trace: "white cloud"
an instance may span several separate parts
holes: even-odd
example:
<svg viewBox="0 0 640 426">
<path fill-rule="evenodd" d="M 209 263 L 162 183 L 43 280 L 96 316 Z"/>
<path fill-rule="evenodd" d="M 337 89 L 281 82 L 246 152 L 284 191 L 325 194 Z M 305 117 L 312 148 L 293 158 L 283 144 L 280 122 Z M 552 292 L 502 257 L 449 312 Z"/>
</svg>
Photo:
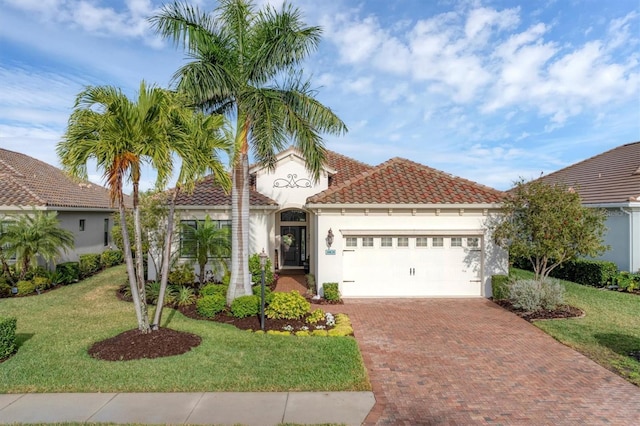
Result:
<svg viewBox="0 0 640 426">
<path fill-rule="evenodd" d="M 371 93 L 372 91 L 373 77 L 358 77 L 360 78 L 345 80 L 342 85 L 344 91 L 348 93 L 363 94 Z"/>
</svg>

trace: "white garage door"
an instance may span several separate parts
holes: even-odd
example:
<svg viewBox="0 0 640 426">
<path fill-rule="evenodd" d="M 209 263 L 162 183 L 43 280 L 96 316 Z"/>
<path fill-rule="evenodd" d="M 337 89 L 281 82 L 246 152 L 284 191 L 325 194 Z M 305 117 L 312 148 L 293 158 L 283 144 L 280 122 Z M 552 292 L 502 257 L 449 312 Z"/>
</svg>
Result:
<svg viewBox="0 0 640 426">
<path fill-rule="evenodd" d="M 343 282 L 341 288 L 343 297 L 400 297 L 423 296 L 482 296 L 481 280 L 482 266 L 481 238 L 477 236 L 392 236 L 349 236 L 345 238 L 343 256 Z"/>
</svg>

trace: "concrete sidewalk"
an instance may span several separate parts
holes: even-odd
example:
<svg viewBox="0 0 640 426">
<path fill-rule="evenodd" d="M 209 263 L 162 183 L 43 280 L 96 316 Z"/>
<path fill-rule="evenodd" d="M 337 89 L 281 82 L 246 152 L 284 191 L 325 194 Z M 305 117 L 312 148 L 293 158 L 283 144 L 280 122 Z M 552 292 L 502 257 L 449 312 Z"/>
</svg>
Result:
<svg viewBox="0 0 640 426">
<path fill-rule="evenodd" d="M 376 401 L 372 392 L 291 392 L 201 393 L 84 393 L 32 394 L 0 394 L 0 423 L 106 422 L 111 423 L 177 424 L 256 425 L 276 425 L 280 423 L 314 424 L 321 423 L 343 423 L 349 425 L 361 425 Z"/>
</svg>

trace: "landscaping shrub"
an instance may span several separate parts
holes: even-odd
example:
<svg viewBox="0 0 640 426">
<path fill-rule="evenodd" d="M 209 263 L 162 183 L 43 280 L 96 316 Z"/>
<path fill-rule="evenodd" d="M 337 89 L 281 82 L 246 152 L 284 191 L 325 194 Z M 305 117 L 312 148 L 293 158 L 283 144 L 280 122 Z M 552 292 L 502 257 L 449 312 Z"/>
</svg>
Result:
<svg viewBox="0 0 640 426">
<path fill-rule="evenodd" d="M 80 277 L 83 278 L 93 275 L 99 271 L 102 267 L 100 254 L 83 254 L 79 256 Z"/>
<path fill-rule="evenodd" d="M 208 295 L 210 296 L 205 296 L 197 300 L 196 305 L 197 312 L 201 315 L 205 317 L 210 318 L 214 317 L 217 313 L 221 312 L 225 309 L 226 305 L 226 300 L 225 296 L 219 295 Z"/>
<path fill-rule="evenodd" d="M 11 285 L 10 285 L 5 282 L 0 282 L 0 298 L 6 298 L 11 296 L 12 295 L 11 290 Z"/>
<path fill-rule="evenodd" d="M 184 286 L 179 286 L 177 290 L 175 301 L 179 306 L 187 306 L 195 303 L 196 299 L 195 293 L 192 287 Z"/>
<path fill-rule="evenodd" d="M 625 271 L 622 271 L 615 276 L 613 283 L 618 286 L 619 290 L 631 292 L 640 288 L 640 273 L 636 273 L 636 274 Z"/>
<path fill-rule="evenodd" d="M 270 287 L 269 287 L 265 285 L 265 304 L 269 304 L 271 301 L 273 296 L 273 292 Z M 252 293 L 260 298 L 261 296 L 261 285 L 254 285 L 252 288 Z"/>
<path fill-rule="evenodd" d="M 272 299 L 269 305 L 265 310 L 265 313 L 268 318 L 275 319 L 299 319 L 309 312 L 310 304 L 301 294 L 294 290 L 287 293 L 278 292 L 273 294 Z"/>
<path fill-rule="evenodd" d="M 56 265 L 56 271 L 60 276 L 60 283 L 66 285 L 79 281 L 80 275 L 80 267 L 79 262 L 64 262 Z"/>
<path fill-rule="evenodd" d="M 37 276 L 32 279 L 35 288 L 42 290 L 46 290 L 52 286 L 51 280 L 47 277 Z"/>
<path fill-rule="evenodd" d="M 261 278 L 261 274 L 260 257 L 257 252 L 249 257 L 249 270 L 251 274 L 253 284 L 260 284 Z M 265 285 L 271 285 L 275 280 L 275 275 L 272 269 L 272 265 L 271 260 L 267 258 L 265 266 Z"/>
<path fill-rule="evenodd" d="M 147 282 L 145 286 L 145 290 L 146 300 L 148 304 L 152 304 L 156 305 L 158 300 L 160 291 L 161 283 L 156 281 L 151 282 Z"/>
<path fill-rule="evenodd" d="M 32 293 L 35 292 L 36 286 L 33 282 L 34 281 L 30 281 L 22 280 L 24 281 L 19 281 L 15 284 L 18 289 L 18 295 L 27 295 Z"/>
<path fill-rule="evenodd" d="M 316 295 L 317 293 L 315 276 L 312 274 L 308 274 L 304 277 L 306 278 L 307 287 L 310 291 L 312 295 Z"/>
<path fill-rule="evenodd" d="M 335 302 L 337 302 L 341 300 L 340 296 L 339 287 L 338 283 L 332 282 L 334 283 L 323 283 L 324 298 L 328 301 Z"/>
<path fill-rule="evenodd" d="M 552 271 L 550 275 L 556 278 L 562 279 L 586 285 L 602 287 L 612 283 L 617 273 L 617 267 L 615 263 L 607 261 L 598 260 L 576 259 L 578 260 L 567 261 Z"/>
<path fill-rule="evenodd" d="M 492 275 L 491 283 L 492 289 L 493 300 L 503 300 L 508 299 L 509 295 L 509 277 L 506 275 Z"/>
<path fill-rule="evenodd" d="M 196 277 L 194 270 L 192 265 L 188 263 L 184 263 L 176 265 L 170 272 L 168 279 L 169 283 L 178 286 L 194 286 Z"/>
<path fill-rule="evenodd" d="M 200 296 L 204 296 L 221 295 L 225 298 L 228 290 L 228 286 L 221 284 L 206 284 L 199 292 Z"/>
<path fill-rule="evenodd" d="M 15 317 L 7 317 L 9 318 L 0 317 L 0 360 L 1 360 L 13 354 L 16 348 L 15 339 L 15 335 L 17 320 Z"/>
<path fill-rule="evenodd" d="M 564 302 L 564 287 L 556 280 L 548 280 L 542 283 L 535 280 L 527 279 L 529 280 L 518 280 L 509 286 L 509 299 L 515 308 L 527 311 L 536 311 L 543 308 L 550 310 L 554 309 Z"/>
<path fill-rule="evenodd" d="M 124 256 L 122 250 L 105 250 L 100 256 L 101 264 L 105 267 L 112 267 L 124 263 Z"/>
<path fill-rule="evenodd" d="M 241 296 L 234 299 L 230 307 L 232 315 L 237 318 L 243 318 L 251 316 L 256 315 L 260 312 L 260 297 L 253 295 L 244 295 L 246 296 Z"/>
<path fill-rule="evenodd" d="M 306 322 L 309 324 L 315 324 L 325 319 L 325 314 L 323 310 L 318 308 L 311 312 L 307 318 L 306 317 Z"/>
</svg>

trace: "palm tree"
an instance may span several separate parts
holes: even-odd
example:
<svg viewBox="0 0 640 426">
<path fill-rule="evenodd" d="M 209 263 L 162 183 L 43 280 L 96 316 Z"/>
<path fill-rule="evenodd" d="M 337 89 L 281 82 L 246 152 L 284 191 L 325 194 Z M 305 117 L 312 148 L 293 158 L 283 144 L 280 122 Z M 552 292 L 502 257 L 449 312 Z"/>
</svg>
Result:
<svg viewBox="0 0 640 426">
<path fill-rule="evenodd" d="M 212 221 L 208 214 L 203 221 L 195 226 L 185 225 L 186 231 L 190 234 L 190 238 L 187 243 L 187 250 L 194 252 L 200 269 L 199 276 L 199 282 L 201 287 L 204 283 L 205 279 L 205 266 L 211 260 L 213 264 L 211 269 L 214 273 L 218 271 L 226 269 L 226 264 L 223 259 L 229 255 L 231 248 L 230 237 L 228 228 L 219 228 L 216 222 Z"/>
<path fill-rule="evenodd" d="M 183 107 L 175 94 L 156 87 L 148 88 L 142 81 L 136 102 L 131 101 L 118 89 L 111 86 L 88 87 L 78 95 L 65 135 L 56 148 L 64 169 L 73 176 L 87 178 L 87 161 L 94 159 L 98 168 L 103 170 L 112 201 L 119 208 L 126 266 L 139 328 L 144 333 L 151 331 L 147 309 L 143 271 L 143 257 L 139 205 L 139 185 L 143 163 L 151 165 L 157 172 L 156 187 L 164 188 L 173 172 L 173 155 L 186 156 L 193 155 L 196 147 L 203 148 L 203 144 L 191 144 L 188 139 L 188 133 L 194 124 L 193 112 Z M 134 267 L 130 241 L 125 220 L 125 199 L 122 185 L 130 181 L 133 187 L 132 198 L 134 222 L 134 245 L 136 254 Z M 210 165 L 216 169 L 215 175 L 224 174 L 223 168 L 214 152 L 210 150 L 198 157 L 199 160 L 207 158 L 203 166 L 186 164 L 181 171 L 179 179 L 185 180 L 198 175 L 195 171 Z M 212 116 L 210 124 L 217 119 Z"/>
<path fill-rule="evenodd" d="M 309 171 L 317 181 L 325 159 L 325 153 L 321 133 L 341 134 L 346 131 L 346 126 L 331 110 L 317 101 L 308 81 L 302 79 L 299 66 L 320 42 L 321 28 L 304 24 L 298 9 L 286 4 L 280 11 L 269 6 L 257 11 L 250 0 L 221 0 L 218 8 L 211 14 L 203 13 L 196 7 L 177 2 L 163 7 L 162 11 L 150 20 L 158 33 L 184 47 L 192 60 L 176 72 L 174 79 L 178 81 L 178 90 L 186 94 L 194 105 L 206 112 L 224 114 L 235 120 L 234 153 L 232 160 L 232 223 L 233 241 L 231 271 L 231 283 L 227 297 L 228 304 L 240 295 L 251 294 L 248 266 L 249 232 L 249 150 L 258 162 L 273 170 L 277 154 L 292 141 L 302 154 Z"/>
<path fill-rule="evenodd" d="M 4 246 L 3 252 L 9 257 L 15 256 L 17 265 L 19 269 L 19 280 L 23 280 L 28 270 L 36 266 L 39 258 L 47 262 L 54 262 L 61 250 L 66 251 L 74 246 L 74 237 L 73 233 L 60 227 L 56 212 L 47 212 L 34 210 L 30 213 L 10 215 L 5 220 L 4 227 L 0 240 L 0 246 Z"/>
</svg>

